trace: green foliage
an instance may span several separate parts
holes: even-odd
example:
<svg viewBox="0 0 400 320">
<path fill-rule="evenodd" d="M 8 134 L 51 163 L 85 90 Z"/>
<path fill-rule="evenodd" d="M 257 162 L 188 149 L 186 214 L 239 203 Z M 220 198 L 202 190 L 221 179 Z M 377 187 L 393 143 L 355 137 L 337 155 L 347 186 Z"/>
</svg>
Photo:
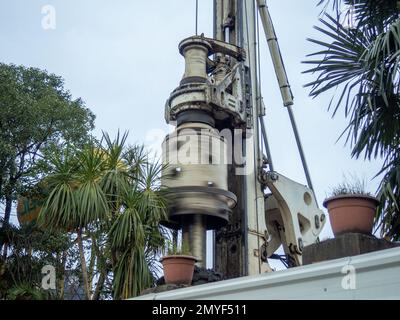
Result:
<svg viewBox="0 0 400 320">
<path fill-rule="evenodd" d="M 122 193 L 123 205 L 123 213 L 118 215 L 111 228 L 109 233 L 111 244 L 111 248 L 119 253 L 118 261 L 115 268 L 114 295 L 117 298 L 126 298 L 140 294 L 144 289 L 149 287 L 154 283 L 155 275 L 158 270 L 155 264 L 156 257 L 160 255 L 166 236 L 165 232 L 159 225 L 159 221 L 167 219 L 166 212 L 167 206 L 159 185 L 160 171 L 160 166 L 156 164 L 147 163 L 136 177 L 132 176 L 134 185 L 128 188 Z"/>
<path fill-rule="evenodd" d="M 366 191 L 366 184 L 365 180 L 361 180 L 355 176 L 351 176 L 352 180 L 349 180 L 345 177 L 343 182 L 332 189 L 329 196 L 349 195 L 353 194 L 354 195 L 364 195 L 371 196 L 371 193 Z"/>
<path fill-rule="evenodd" d="M 37 69 L 0 63 L 0 197 L 0 201 L 6 203 L 5 222 L 8 223 L 12 202 L 16 200 L 18 194 L 23 193 L 32 186 L 36 185 L 48 168 L 47 162 L 43 157 L 49 149 L 56 149 L 68 142 L 80 143 L 87 139 L 88 132 L 93 128 L 94 115 L 85 106 L 81 99 L 72 99 L 71 95 L 64 87 L 63 79 L 53 74 Z"/>
<path fill-rule="evenodd" d="M 150 162 L 142 147 L 125 146 L 127 135 L 119 135 L 113 140 L 105 133 L 101 141 L 92 140 L 80 147 L 72 146 L 54 154 L 50 161 L 52 172 L 44 181 L 48 186 L 50 191 L 39 217 L 39 225 L 52 229 L 71 230 L 79 230 L 77 241 L 80 245 L 80 261 L 88 299 L 96 297 L 112 270 L 113 276 L 113 294 L 115 298 L 126 298 L 137 295 L 144 289 L 152 285 L 158 269 L 156 259 L 164 245 L 165 231 L 159 226 L 159 222 L 166 219 L 166 204 L 163 190 L 160 185 L 161 165 Z M 91 246 L 86 251 L 82 245 L 85 239 L 90 239 Z M 100 275 L 94 290 L 92 282 L 95 274 Z"/>
<path fill-rule="evenodd" d="M 119 135 L 113 140 L 105 132 L 101 141 L 94 140 L 87 134 L 93 127 L 94 116 L 80 99 L 73 100 L 69 92 L 64 89 L 63 79 L 38 69 L 11 65 L 0 64 L 0 169 L 0 201 L 5 201 L 6 207 L 5 221 L 8 222 L 12 204 L 19 195 L 32 196 L 38 193 L 45 198 L 38 220 L 37 228 L 26 234 L 25 239 L 31 239 L 32 243 L 27 243 L 19 235 L 20 230 L 13 230 L 13 237 L 8 231 L 15 227 L 5 223 L 0 233 L 0 249 L 3 244 L 5 261 L 0 260 L 0 294 L 4 297 L 6 291 L 15 286 L 10 292 L 10 297 L 39 297 L 37 289 L 43 262 L 50 261 L 57 266 L 58 274 L 73 273 L 79 269 L 79 277 L 84 287 L 86 298 L 97 299 L 104 297 L 127 298 L 138 294 L 145 288 L 151 286 L 158 271 L 158 258 L 167 233 L 159 225 L 159 220 L 166 220 L 166 207 L 163 190 L 160 185 L 161 164 L 151 163 L 143 147 L 126 145 L 127 134 Z M 43 241 L 30 237 L 45 232 L 67 236 L 68 247 L 59 252 L 52 247 L 35 248 Z M 64 280 L 60 275 L 60 287 Z M 54 240 L 53 246 L 59 242 Z"/>
<path fill-rule="evenodd" d="M 188 242 L 183 240 L 182 241 L 180 246 L 176 243 L 172 241 L 167 241 L 167 247 L 166 254 L 169 255 L 192 255 L 192 253 L 190 251 L 190 247 Z"/>
<path fill-rule="evenodd" d="M 38 227 L 54 234 L 68 235 L 69 247 L 60 253 L 50 247 L 39 249 L 25 242 L 18 236 L 20 242 L 16 241 L 17 229 L 12 237 L 4 232 L 13 226 L 6 224 L 1 233 L 1 244 L 5 243 L 4 250 L 9 252 L 0 267 L 2 274 L 8 282 L 0 281 L 1 293 L 11 286 L 18 286 L 13 292 L 14 296 L 38 296 L 35 290 L 41 277 L 40 269 L 44 261 L 51 261 L 56 264 L 60 274 L 64 275 L 66 270 L 75 272 L 78 267 L 87 298 L 96 299 L 107 296 L 112 292 L 115 298 L 127 298 L 138 294 L 145 288 L 152 285 L 158 270 L 157 258 L 164 243 L 166 233 L 159 225 L 159 221 L 166 219 L 166 206 L 162 189 L 159 182 L 161 165 L 150 162 L 143 147 L 126 145 L 127 134 L 119 135 L 113 140 L 105 133 L 101 141 L 92 140 L 87 134 L 93 127 L 94 117 L 80 99 L 73 100 L 69 92 L 64 90 L 62 78 L 37 69 L 0 64 L 0 176 L 0 199 L 6 202 L 6 211 L 10 212 L 12 203 L 20 193 L 30 197 L 38 192 L 45 198 L 38 220 Z M 42 249 L 52 254 L 53 260 L 44 256 Z M 29 280 L 29 288 L 21 281 L 24 277 Z M 37 245 L 41 241 L 31 238 Z M 32 234 L 43 232 L 35 229 Z"/>
<path fill-rule="evenodd" d="M 400 238 L 400 169 L 400 54 L 400 6 L 397 0 L 327 0 L 319 2 L 326 5 L 325 10 L 331 3 L 337 16 L 326 14 L 320 19 L 321 27 L 315 27 L 326 40 L 308 39 L 322 48 L 309 56 L 313 59 L 304 62 L 313 66 L 305 72 L 318 74 L 317 79 L 305 85 L 311 87 L 311 96 L 315 97 L 332 90 L 333 96 L 329 108 L 334 116 L 340 108 L 344 109 L 345 116 L 349 118 L 349 125 L 343 133 L 347 135 L 346 141 L 352 145 L 352 156 L 358 158 L 363 155 L 367 159 L 382 157 L 384 162 L 381 171 L 376 174 L 382 178 L 377 196 L 381 202 L 376 219 L 376 228 L 380 228 L 383 235 L 395 240 Z M 353 5 L 355 28 L 347 28 L 342 25 L 339 11 L 341 4 Z"/>
<path fill-rule="evenodd" d="M 22 283 L 20 284 L 15 286 L 9 289 L 7 293 L 6 298 L 9 300 L 50 300 L 52 295 L 48 292 L 42 289 L 35 287 L 31 286 L 33 285 L 29 283 Z"/>
<path fill-rule="evenodd" d="M 41 286 L 42 275 L 41 271 L 43 266 L 47 265 L 51 265 L 55 267 L 57 280 L 60 281 L 64 274 L 65 258 L 64 252 L 69 251 L 72 243 L 67 235 L 60 233 L 38 230 L 28 226 L 17 227 L 10 225 L 1 231 L 6 243 L 7 243 L 9 253 L 4 261 L 0 259 L 0 298 L 14 299 L 18 299 L 31 296 L 33 299 L 38 298 L 50 298 L 55 299 L 61 297 L 62 288 L 57 284 L 57 291 L 50 295 L 42 295 L 45 291 L 37 289 Z"/>
</svg>

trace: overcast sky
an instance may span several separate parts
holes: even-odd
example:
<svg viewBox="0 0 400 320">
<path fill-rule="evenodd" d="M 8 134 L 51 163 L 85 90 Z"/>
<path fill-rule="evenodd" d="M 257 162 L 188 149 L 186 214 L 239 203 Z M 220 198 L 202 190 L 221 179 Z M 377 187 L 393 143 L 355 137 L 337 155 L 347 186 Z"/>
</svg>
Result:
<svg viewBox="0 0 400 320">
<path fill-rule="evenodd" d="M 45 69 L 65 78 L 65 86 L 75 98 L 80 96 L 96 116 L 96 135 L 100 136 L 102 130 L 114 134 L 119 130 L 129 130 L 129 142 L 151 145 L 155 142 L 154 138 L 163 138 L 169 129 L 164 120 L 164 104 L 171 91 L 178 85 L 183 73 L 183 60 L 177 49 L 178 43 L 184 38 L 194 34 L 195 0 L 142 1 L 134 0 L 0 0 L 0 61 Z M 306 37 L 321 36 L 312 27 L 317 23 L 321 8 L 315 6 L 320 0 L 286 1 L 268 0 L 295 99 L 294 109 L 318 200 L 320 204 L 331 188 L 342 181 L 343 174 L 355 174 L 367 180 L 369 190 L 374 193 L 379 182 L 371 179 L 380 168 L 381 162 L 367 162 L 351 159 L 349 146 L 344 146 L 344 140 L 334 143 L 348 122 L 341 115 L 333 120 L 327 110 L 330 99 L 329 95 L 314 100 L 308 97 L 309 89 L 302 87 L 314 77 L 300 73 L 307 68 L 302 62 L 307 54 L 315 51 L 316 47 L 306 41 Z M 296 181 L 306 184 L 286 110 L 282 106 L 280 94 L 264 39 L 262 37 L 262 90 L 267 110 L 266 123 L 274 161 L 275 170 Z M 200 0 L 199 32 L 212 37 L 212 0 Z M 44 30 L 42 26 L 42 8 L 46 5 L 54 6 L 56 14 L 56 29 Z M 321 239 L 332 236 L 329 224 L 321 234 Z"/>
</svg>

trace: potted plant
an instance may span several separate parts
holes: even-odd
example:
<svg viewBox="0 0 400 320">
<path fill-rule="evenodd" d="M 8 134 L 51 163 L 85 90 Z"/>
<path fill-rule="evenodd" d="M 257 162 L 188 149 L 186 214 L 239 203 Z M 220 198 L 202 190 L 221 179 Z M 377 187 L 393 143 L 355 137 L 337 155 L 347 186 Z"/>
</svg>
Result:
<svg viewBox="0 0 400 320">
<path fill-rule="evenodd" d="M 186 243 L 183 241 L 180 249 L 176 244 L 169 242 L 167 252 L 168 253 L 161 258 L 161 262 L 163 266 L 164 274 L 164 279 L 166 284 L 189 285 L 191 284 L 193 277 L 194 269 L 197 259 L 193 256 L 191 254 Z"/>
<path fill-rule="evenodd" d="M 324 207 L 328 209 L 332 230 L 335 236 L 342 234 L 351 232 L 367 234 L 372 234 L 372 230 L 377 207 L 379 203 L 378 199 L 365 190 L 365 183 L 359 180 L 355 180 L 353 183 L 345 182 L 333 189 L 330 196 L 323 203 Z"/>
</svg>

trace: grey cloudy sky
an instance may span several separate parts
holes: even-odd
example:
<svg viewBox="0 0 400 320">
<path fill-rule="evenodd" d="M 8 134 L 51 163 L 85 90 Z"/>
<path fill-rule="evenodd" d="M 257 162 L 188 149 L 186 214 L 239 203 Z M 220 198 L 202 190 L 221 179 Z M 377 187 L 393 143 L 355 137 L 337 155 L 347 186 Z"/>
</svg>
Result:
<svg viewBox="0 0 400 320">
<path fill-rule="evenodd" d="M 177 86 L 183 73 L 183 60 L 176 48 L 181 39 L 194 34 L 194 0 L 145 1 L 131 0 L 0 0 L 0 61 L 45 69 L 64 78 L 66 86 L 74 97 L 81 97 L 96 115 L 96 134 L 100 136 L 103 129 L 113 135 L 119 130 L 130 130 L 129 143 L 155 144 L 151 137 L 162 136 L 169 130 L 164 121 L 164 104 L 171 91 Z M 380 168 L 380 162 L 364 162 L 351 159 L 349 146 L 344 147 L 344 140 L 334 144 L 347 123 L 341 115 L 332 121 L 327 109 L 330 96 L 313 100 L 307 96 L 309 91 L 302 86 L 313 78 L 300 73 L 306 69 L 300 62 L 315 49 L 305 38 L 319 35 L 312 27 L 316 24 L 321 8 L 316 7 L 317 0 L 294 1 L 268 0 L 269 5 L 295 98 L 294 108 L 318 199 L 321 204 L 330 188 L 342 181 L 343 174 L 355 174 L 369 181 Z M 276 170 L 294 180 L 305 183 L 304 177 L 286 111 L 282 106 L 280 95 L 264 38 L 262 38 L 262 89 L 267 111 L 266 123 Z M 200 0 L 199 31 L 212 36 L 212 0 Z M 43 17 L 41 10 L 44 5 L 52 5 L 56 10 L 56 30 L 44 30 L 41 23 Z M 376 190 L 378 182 L 374 180 L 367 185 L 372 193 Z M 329 225 L 323 232 L 321 239 L 332 235 Z"/>
</svg>

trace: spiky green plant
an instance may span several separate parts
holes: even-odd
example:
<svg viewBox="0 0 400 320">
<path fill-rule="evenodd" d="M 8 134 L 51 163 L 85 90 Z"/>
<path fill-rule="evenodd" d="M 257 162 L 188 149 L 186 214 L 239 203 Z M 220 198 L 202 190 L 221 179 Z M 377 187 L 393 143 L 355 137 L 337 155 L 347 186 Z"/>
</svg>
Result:
<svg viewBox="0 0 400 320">
<path fill-rule="evenodd" d="M 118 262 L 115 267 L 114 294 L 115 298 L 126 298 L 140 294 L 146 288 L 150 287 L 154 282 L 157 270 L 156 258 L 160 255 L 166 236 L 165 231 L 159 226 L 159 222 L 166 219 L 166 202 L 159 184 L 161 166 L 157 164 L 152 164 L 148 163 L 140 173 L 135 178 L 136 183 L 134 188 L 127 188 L 123 196 L 124 202 L 124 209 L 122 214 L 118 215 L 110 231 L 111 248 L 118 252 Z M 134 281 L 140 275 L 142 281 Z"/>
<path fill-rule="evenodd" d="M 127 298 L 137 295 L 144 289 L 152 285 L 157 269 L 156 258 L 164 244 L 165 234 L 158 222 L 166 219 L 166 208 L 165 199 L 159 181 L 162 165 L 150 162 L 143 148 L 126 146 L 127 135 L 118 135 L 113 141 L 107 134 L 103 134 L 102 142 L 93 141 L 72 153 L 66 149 L 53 159 L 54 173 L 47 178 L 50 194 L 40 214 L 39 221 L 44 226 L 77 230 L 77 239 L 81 254 L 81 264 L 87 299 L 99 294 L 92 294 L 90 272 L 86 271 L 86 260 L 83 245 L 83 236 L 90 238 L 95 255 L 89 265 L 89 269 L 97 263 L 100 268 L 108 268 L 100 272 L 103 282 L 108 272 L 112 271 L 114 298 Z M 102 252 L 97 240 L 98 233 L 104 235 L 106 242 Z M 111 271 L 107 266 L 111 264 Z"/>
</svg>

